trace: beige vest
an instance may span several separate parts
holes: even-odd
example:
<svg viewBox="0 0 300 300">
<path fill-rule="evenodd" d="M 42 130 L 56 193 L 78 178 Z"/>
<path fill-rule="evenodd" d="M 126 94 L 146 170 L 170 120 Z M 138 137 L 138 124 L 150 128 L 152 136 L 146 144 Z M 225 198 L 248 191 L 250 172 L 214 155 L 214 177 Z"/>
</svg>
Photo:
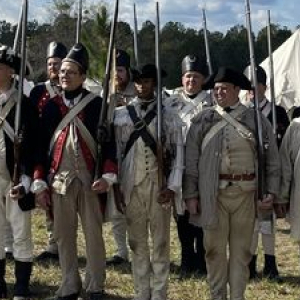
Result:
<svg viewBox="0 0 300 300">
<path fill-rule="evenodd" d="M 54 177 L 52 185 L 56 193 L 60 194 L 65 195 L 68 187 L 75 178 L 78 178 L 83 184 L 84 188 L 90 188 L 92 181 L 92 174 L 88 171 L 79 143 L 75 129 L 74 123 L 70 123 L 70 128 L 65 144 L 60 165 L 58 170 Z"/>
<path fill-rule="evenodd" d="M 255 173 L 255 155 L 250 141 L 245 138 L 241 137 L 233 126 L 228 124 L 228 125 L 224 127 L 223 131 L 222 152 L 222 156 L 220 170 L 220 174 L 250 174 Z M 244 189 L 255 189 L 256 185 L 254 180 L 250 181 L 237 181 L 232 183 L 239 185 Z M 220 179 L 220 187 L 226 187 L 228 183 Z"/>
<path fill-rule="evenodd" d="M 143 181 L 145 177 L 150 176 L 150 179 L 154 182 L 158 182 L 157 173 L 157 161 L 156 156 L 155 156 L 150 148 L 146 146 L 141 137 L 136 141 L 135 146 L 135 154 L 134 158 L 135 172 L 135 177 L 134 175 L 135 180 L 134 185 L 137 185 Z M 154 123 L 153 122 L 148 126 L 153 136 L 155 131 L 154 124 Z"/>
</svg>

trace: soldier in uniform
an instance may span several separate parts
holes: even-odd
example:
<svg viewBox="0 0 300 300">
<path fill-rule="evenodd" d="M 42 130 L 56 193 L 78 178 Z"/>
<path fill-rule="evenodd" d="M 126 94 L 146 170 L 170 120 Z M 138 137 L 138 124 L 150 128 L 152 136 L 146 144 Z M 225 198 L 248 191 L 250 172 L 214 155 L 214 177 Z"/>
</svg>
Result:
<svg viewBox="0 0 300 300">
<path fill-rule="evenodd" d="M 6 46 L 1 46 L 0 51 L 0 117 L 1 121 L 0 132 L 0 188 L 1 194 L 0 199 L 0 298 L 7 298 L 7 289 L 5 279 L 5 225 L 7 221 L 12 228 L 13 242 L 13 255 L 15 262 L 15 268 L 14 300 L 28 299 L 30 295 L 29 284 L 32 268 L 33 252 L 33 248 L 31 232 L 31 214 L 30 210 L 34 208 L 34 197 L 30 192 L 31 178 L 33 174 L 34 160 L 35 155 L 34 151 L 35 139 L 34 133 L 37 127 L 37 123 L 38 115 L 32 104 L 27 97 L 23 96 L 21 104 L 21 108 L 20 129 L 22 133 L 22 138 L 19 150 L 20 158 L 19 166 L 20 174 L 20 184 L 13 183 L 14 164 L 16 159 L 14 149 L 16 103 L 18 99 L 18 92 L 13 78 L 14 74 L 18 74 L 20 69 L 20 59 L 11 49 Z"/>
<path fill-rule="evenodd" d="M 115 76 L 114 80 L 116 85 L 116 93 L 111 96 L 110 100 L 113 103 L 110 103 L 111 119 L 113 123 L 113 110 L 116 107 L 125 106 L 134 98 L 136 94 L 134 84 L 131 80 L 130 67 L 130 57 L 126 51 L 118 49 L 116 52 L 116 67 Z M 121 213 L 115 209 L 111 217 L 112 226 L 112 230 L 117 249 L 117 253 L 112 257 L 107 259 L 106 264 L 107 266 L 112 265 L 118 265 L 124 263 L 128 261 L 127 235 L 127 231 L 126 220 L 125 215 Z"/>
<path fill-rule="evenodd" d="M 250 273 L 250 279 L 254 279 L 258 278 L 257 268 L 256 267 L 259 233 L 261 233 L 262 242 L 264 253 L 264 261 L 263 276 L 264 276 L 272 280 L 281 281 L 276 263 L 275 250 L 275 226 L 276 220 L 275 217 L 271 220 L 258 221 L 258 217 L 256 220 L 251 249 L 251 253 L 253 254 L 252 259 L 249 265 Z M 259 101 L 259 107 L 262 113 L 271 123 L 273 122 L 272 113 L 272 103 L 265 97 L 267 76 L 265 71 L 261 66 L 257 66 L 256 72 L 258 85 L 257 85 Z M 276 105 L 275 108 L 276 112 L 277 126 L 276 138 L 278 147 L 280 147 L 282 139 L 289 124 L 289 119 L 287 113 L 283 107 Z M 251 80 L 251 72 L 250 67 L 247 67 L 244 73 Z M 253 92 L 249 90 L 248 95 L 251 101 L 250 103 L 253 105 Z"/>
<path fill-rule="evenodd" d="M 291 122 L 283 138 L 282 143 L 280 149 L 280 154 L 282 170 L 281 186 L 280 191 L 280 199 L 285 203 L 286 203 L 289 215 L 288 220 L 290 224 L 290 235 L 293 240 L 297 243 L 300 250 L 300 215 L 299 217 L 300 207 L 299 197 L 300 189 L 300 181 L 299 183 L 300 174 L 299 170 L 300 170 L 299 160 L 300 154 L 300 118 L 296 116 Z"/>
<path fill-rule="evenodd" d="M 39 111 L 39 115 L 41 116 L 43 108 L 49 99 L 54 97 L 60 94 L 61 90 L 59 83 L 59 72 L 61 65 L 62 59 L 66 56 L 67 52 L 66 47 L 62 43 L 53 41 L 54 42 L 49 43 L 47 50 L 47 56 L 46 60 L 47 68 L 48 80 L 35 86 L 32 90 L 30 94 L 30 98 L 37 107 Z M 46 213 L 46 224 L 48 235 L 48 245 L 45 251 L 37 256 L 36 261 L 41 261 L 49 259 L 58 259 L 58 248 L 56 243 L 53 237 L 53 221 L 50 215 Z"/>
<path fill-rule="evenodd" d="M 62 282 L 55 299 L 68 300 L 78 299 L 82 286 L 78 268 L 77 245 L 78 214 L 81 220 L 86 243 L 86 256 L 87 262 L 85 279 L 83 287 L 87 293 L 88 299 L 93 300 L 103 299 L 105 274 L 105 252 L 102 231 L 102 212 L 97 193 L 103 193 L 107 191 L 112 183 L 116 181 L 115 147 L 113 142 L 102 145 L 102 151 L 103 161 L 101 178 L 93 182 L 97 149 L 96 136 L 101 107 L 102 99 L 81 87 L 85 79 L 89 63 L 87 49 L 80 43 L 74 45 L 62 62 L 60 73 L 60 82 L 62 89 L 62 94 L 50 99 L 43 109 L 41 118 L 42 136 L 42 148 L 40 153 L 45 154 L 39 159 L 40 165 L 36 166 L 32 188 L 36 195 L 36 199 L 40 206 L 52 212 L 54 219 L 54 237 L 58 245 L 60 266 L 62 271 Z"/>
<path fill-rule="evenodd" d="M 252 256 L 250 250 L 255 218 L 255 202 L 256 200 L 259 211 L 270 210 L 278 190 L 280 181 L 280 166 L 278 152 L 275 139 L 270 122 L 262 116 L 262 132 L 265 149 L 265 155 L 266 193 L 262 199 L 255 200 L 257 185 L 256 178 L 256 168 L 257 162 L 255 130 L 255 111 L 242 105 L 239 100 L 240 89 L 247 90 L 251 89 L 251 84 L 245 75 L 230 68 L 222 67 L 203 84 L 203 89 L 212 89 L 217 105 L 204 111 L 194 118 L 187 137 L 186 146 L 186 166 L 183 184 L 183 196 L 191 216 L 191 221 L 203 227 L 204 233 L 204 244 L 206 252 L 207 275 L 211 293 L 211 300 L 220 300 L 227 299 L 227 283 L 230 283 L 230 300 L 239 300 L 244 299 L 244 293 L 249 276 L 248 265 Z"/>
<path fill-rule="evenodd" d="M 154 64 L 146 64 L 139 70 L 132 70 L 137 96 L 131 103 L 116 110 L 114 122 L 118 151 L 121 155 L 120 183 L 126 205 L 126 216 L 129 238 L 129 244 L 132 251 L 132 267 L 135 291 L 135 300 L 166 300 L 167 294 L 167 286 L 169 271 L 170 213 L 170 201 L 174 200 L 174 195 L 180 191 L 181 186 L 183 162 L 182 133 L 182 123 L 176 112 L 167 107 L 164 107 L 162 124 L 163 130 L 165 157 L 164 161 L 170 161 L 169 170 L 166 178 L 166 186 L 159 190 L 158 183 L 158 166 L 156 142 L 156 127 L 157 123 L 155 90 L 157 82 L 157 70 Z M 149 244 L 149 232 L 151 238 L 153 248 Z M 162 205 L 158 202 L 165 202 L 169 204 Z"/>
<path fill-rule="evenodd" d="M 173 94 L 164 101 L 165 105 L 168 105 L 177 109 L 179 115 L 184 123 L 183 134 L 183 138 L 185 143 L 187 132 L 190 126 L 192 118 L 202 111 L 205 108 L 211 106 L 211 97 L 207 92 L 202 90 L 203 83 L 208 74 L 208 69 L 204 60 L 200 60 L 197 56 L 191 55 L 187 55 L 182 61 L 182 87 L 175 89 Z M 187 211 L 181 196 L 179 195 L 176 200 L 177 224 L 178 235 L 181 246 L 181 276 L 183 276 L 196 272 L 203 275 L 206 273 L 205 253 L 203 243 L 203 233 L 202 228 L 189 223 L 189 212 Z"/>
</svg>

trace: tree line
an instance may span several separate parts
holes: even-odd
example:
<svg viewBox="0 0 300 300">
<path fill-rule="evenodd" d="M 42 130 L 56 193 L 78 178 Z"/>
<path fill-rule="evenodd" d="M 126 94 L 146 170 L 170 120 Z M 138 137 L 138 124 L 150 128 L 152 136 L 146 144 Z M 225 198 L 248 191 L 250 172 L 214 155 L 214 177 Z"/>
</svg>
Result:
<svg viewBox="0 0 300 300">
<path fill-rule="evenodd" d="M 63 42 L 69 48 L 75 43 L 77 18 L 75 0 L 54 0 L 52 11 L 52 22 L 40 24 L 36 20 L 28 22 L 28 58 L 34 70 L 32 78 L 35 82 L 45 80 L 46 72 L 45 56 L 48 43 L 54 40 Z M 161 65 L 167 71 L 168 75 L 164 83 L 169 89 L 180 85 L 181 71 L 181 62 L 183 57 L 188 54 L 195 54 L 205 59 L 205 51 L 204 32 L 202 28 L 198 30 L 185 27 L 182 23 L 170 21 L 161 28 Z M 88 76 L 102 81 L 105 70 L 106 57 L 109 40 L 110 26 L 111 21 L 106 3 L 91 5 L 83 10 L 81 41 L 87 48 L 90 55 L 90 68 Z M 242 71 L 249 63 L 249 54 L 247 34 L 247 29 L 242 25 L 235 25 L 225 33 L 208 31 L 208 38 L 212 65 L 214 70 L 221 65 L 231 66 Z M 141 64 L 155 62 L 155 24 L 147 19 L 138 30 L 139 59 Z M 133 30 L 127 22 L 119 21 L 117 24 L 116 47 L 126 51 L 132 56 L 132 65 L 134 66 Z M 267 37 L 267 27 L 260 30 L 254 38 L 256 60 L 259 64 L 268 56 Z M 273 51 L 277 49 L 293 32 L 289 29 L 276 24 L 271 24 L 272 43 Z M 4 20 L 0 21 L 0 43 L 12 46 L 16 30 L 16 26 Z"/>
</svg>

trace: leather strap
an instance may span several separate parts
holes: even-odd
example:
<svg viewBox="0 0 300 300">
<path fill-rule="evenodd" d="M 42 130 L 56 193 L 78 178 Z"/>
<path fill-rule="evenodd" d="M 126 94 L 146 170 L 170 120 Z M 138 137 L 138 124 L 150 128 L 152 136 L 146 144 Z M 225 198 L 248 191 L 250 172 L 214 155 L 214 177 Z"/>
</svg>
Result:
<svg viewBox="0 0 300 300">
<path fill-rule="evenodd" d="M 154 138 L 148 129 L 148 126 L 152 121 L 156 115 L 156 106 L 150 111 L 149 111 L 143 119 L 139 118 L 136 111 L 134 106 L 133 105 L 129 105 L 126 107 L 127 109 L 130 117 L 134 125 L 134 130 L 131 134 L 128 141 L 127 141 L 124 153 L 124 157 L 127 157 L 126 156 L 135 142 L 139 137 L 141 137 L 146 145 L 146 146 L 150 147 L 155 156 L 157 153 L 157 147 L 156 142 Z"/>
</svg>

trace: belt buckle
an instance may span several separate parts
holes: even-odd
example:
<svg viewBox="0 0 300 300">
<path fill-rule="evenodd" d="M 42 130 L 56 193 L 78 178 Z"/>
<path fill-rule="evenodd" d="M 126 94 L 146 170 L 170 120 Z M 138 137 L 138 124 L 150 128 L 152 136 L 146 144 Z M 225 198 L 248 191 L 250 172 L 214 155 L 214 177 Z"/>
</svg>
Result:
<svg viewBox="0 0 300 300">
<path fill-rule="evenodd" d="M 236 174 L 232 174 L 232 180 L 237 181 L 242 181 L 242 175 Z"/>
<path fill-rule="evenodd" d="M 141 130 L 146 126 L 146 122 L 142 119 L 141 120 L 136 122 L 134 125 L 135 129 L 139 131 L 140 130 Z"/>
</svg>

